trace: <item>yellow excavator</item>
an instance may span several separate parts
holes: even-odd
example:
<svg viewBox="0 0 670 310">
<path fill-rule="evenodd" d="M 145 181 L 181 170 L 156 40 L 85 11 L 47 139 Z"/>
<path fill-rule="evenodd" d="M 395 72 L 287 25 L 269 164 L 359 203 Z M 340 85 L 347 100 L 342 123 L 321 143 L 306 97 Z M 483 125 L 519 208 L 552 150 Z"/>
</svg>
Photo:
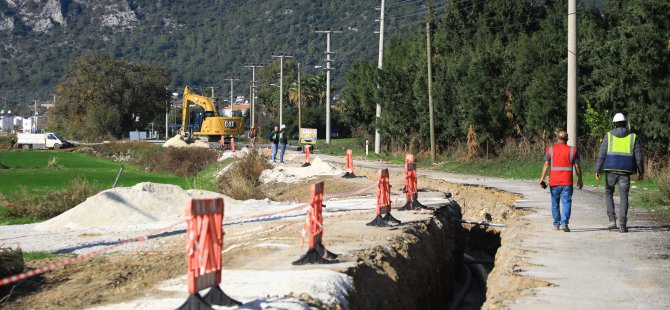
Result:
<svg viewBox="0 0 670 310">
<path fill-rule="evenodd" d="M 188 86 L 186 86 L 183 95 L 182 118 L 182 125 L 179 133 L 183 139 L 187 140 L 192 137 L 201 136 L 205 136 L 212 142 L 220 140 L 222 136 L 234 136 L 243 135 L 245 130 L 243 124 L 244 121 L 242 117 L 223 117 L 219 115 L 212 99 L 208 97 L 202 96 L 191 92 Z M 189 106 L 191 102 L 203 108 L 204 112 L 196 112 L 193 123 L 189 122 L 190 116 Z"/>
</svg>

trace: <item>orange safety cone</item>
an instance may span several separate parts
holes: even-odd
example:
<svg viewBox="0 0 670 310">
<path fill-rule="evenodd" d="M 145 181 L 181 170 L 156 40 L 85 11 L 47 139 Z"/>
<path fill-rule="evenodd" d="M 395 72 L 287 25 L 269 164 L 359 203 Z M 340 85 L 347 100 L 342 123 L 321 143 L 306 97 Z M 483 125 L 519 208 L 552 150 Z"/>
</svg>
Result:
<svg viewBox="0 0 670 310">
<path fill-rule="evenodd" d="M 222 147 L 222 149 L 225 148 L 225 137 L 222 135 L 219 141 L 219 145 L 221 149 Z"/>
<path fill-rule="evenodd" d="M 307 212 L 307 219 L 303 229 L 303 233 L 308 230 L 309 251 L 292 263 L 293 265 L 316 264 L 322 264 L 335 263 L 338 255 L 331 252 L 326 249 L 322 242 L 323 234 L 323 225 L 322 208 L 326 206 L 323 205 L 324 182 L 322 181 L 317 183 L 311 184 L 311 195 L 310 206 Z"/>
<path fill-rule="evenodd" d="M 398 224 L 402 223 L 391 215 L 390 187 L 389 180 L 389 174 L 388 169 L 379 170 L 378 177 L 377 204 L 376 215 L 375 219 L 365 225 L 370 226 L 376 226 L 381 227 L 392 226 L 389 224 Z M 380 215 L 385 213 L 384 218 Z"/>
<path fill-rule="evenodd" d="M 346 152 L 346 165 L 345 169 L 346 171 L 344 175 L 343 174 L 343 178 L 354 178 L 358 177 L 354 174 L 353 161 L 353 153 L 351 149 L 347 149 Z"/>
<path fill-rule="evenodd" d="M 231 137 L 231 148 L 232 152 L 235 152 L 235 142 L 234 137 Z"/>
</svg>

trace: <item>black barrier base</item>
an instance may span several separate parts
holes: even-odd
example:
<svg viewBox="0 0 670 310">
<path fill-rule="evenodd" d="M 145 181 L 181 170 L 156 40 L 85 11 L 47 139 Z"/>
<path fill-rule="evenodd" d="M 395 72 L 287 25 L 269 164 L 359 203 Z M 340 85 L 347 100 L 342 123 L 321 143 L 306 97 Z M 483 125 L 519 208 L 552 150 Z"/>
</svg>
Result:
<svg viewBox="0 0 670 310">
<path fill-rule="evenodd" d="M 305 164 L 301 165 L 301 167 L 308 167 L 312 165 L 309 163 L 303 163 Z"/>
<path fill-rule="evenodd" d="M 348 172 L 347 172 L 341 177 L 344 178 L 357 178 L 357 177 L 354 173 Z"/>
<path fill-rule="evenodd" d="M 417 200 L 414 200 L 412 203 L 412 205 L 415 210 L 424 209 L 429 210 L 433 210 L 422 204 Z"/>
<path fill-rule="evenodd" d="M 190 295 L 189 296 L 184 304 L 177 308 L 177 310 L 209 310 L 213 309 L 209 303 L 203 299 L 198 293 Z"/>
<path fill-rule="evenodd" d="M 335 263 L 335 261 L 332 261 L 324 258 L 318 253 L 316 249 L 310 249 L 302 256 L 297 260 L 291 263 L 294 265 L 317 264 L 328 264 Z"/>
<path fill-rule="evenodd" d="M 412 210 L 414 209 L 412 205 L 412 203 L 408 202 L 404 205 L 404 206 L 398 209 L 398 211 L 405 211 Z"/>
<path fill-rule="evenodd" d="M 386 214 L 383 218 L 384 221 L 389 222 L 395 224 L 400 224 L 401 222 L 401 221 L 393 217 L 390 212 L 388 213 L 386 213 Z"/>
<path fill-rule="evenodd" d="M 385 221 L 382 217 L 378 215 L 378 216 L 374 217 L 376 218 L 370 222 L 366 224 L 366 226 L 370 226 L 385 227 L 391 226 L 390 224 Z"/>
<path fill-rule="evenodd" d="M 242 305 L 242 303 L 233 299 L 224 293 L 218 285 L 212 287 L 208 293 L 201 298 L 211 305 L 225 306 L 228 307 L 234 306 L 238 306 Z"/>
</svg>

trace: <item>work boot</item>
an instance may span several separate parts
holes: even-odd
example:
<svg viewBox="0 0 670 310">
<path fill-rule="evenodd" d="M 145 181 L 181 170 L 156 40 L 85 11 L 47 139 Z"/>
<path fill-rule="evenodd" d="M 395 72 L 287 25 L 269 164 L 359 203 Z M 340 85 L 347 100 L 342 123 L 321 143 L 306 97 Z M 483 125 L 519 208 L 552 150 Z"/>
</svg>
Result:
<svg viewBox="0 0 670 310">
<path fill-rule="evenodd" d="M 614 230 L 618 228 L 616 224 L 616 220 L 610 220 L 608 228 L 608 230 Z"/>
<path fill-rule="evenodd" d="M 628 232 L 627 225 L 623 223 L 620 226 L 620 233 L 626 233 Z"/>
<path fill-rule="evenodd" d="M 564 225 L 562 229 L 563 229 L 564 232 L 570 232 L 570 230 L 567 224 L 565 225 Z"/>
</svg>

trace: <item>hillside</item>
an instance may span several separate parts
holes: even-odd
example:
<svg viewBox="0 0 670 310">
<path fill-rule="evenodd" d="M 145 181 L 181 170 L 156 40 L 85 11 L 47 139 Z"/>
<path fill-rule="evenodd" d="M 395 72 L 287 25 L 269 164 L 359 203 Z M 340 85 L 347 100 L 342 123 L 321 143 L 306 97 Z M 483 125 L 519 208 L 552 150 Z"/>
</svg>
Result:
<svg viewBox="0 0 670 310">
<path fill-rule="evenodd" d="M 272 53 L 284 52 L 296 56 L 307 70 L 315 71 L 314 66 L 322 63 L 326 46 L 325 35 L 313 33 L 315 28 L 343 29 L 344 33 L 332 35 L 331 46 L 336 60 L 335 83 L 339 86 L 343 84 L 345 70 L 357 59 L 376 59 L 378 44 L 376 31 L 378 14 L 375 8 L 380 2 L 373 0 L 348 0 L 327 2 L 298 0 L 282 1 L 235 0 L 225 1 L 207 0 L 203 1 L 93 0 L 0 0 L 0 63 L 3 73 L 0 77 L 0 92 L 7 97 L 9 104 L 24 107 L 34 99 L 49 100 L 54 87 L 72 59 L 88 51 L 105 51 L 117 58 L 154 64 L 168 69 L 172 74 L 175 90 L 188 83 L 201 91 L 210 86 L 220 87 L 216 92 L 229 92 L 225 78 L 238 77 L 242 80 L 235 89 L 248 89 L 251 72 L 244 64 L 270 62 Z M 391 8 L 388 12 L 400 16 L 407 13 L 411 16 L 390 20 L 389 29 L 393 32 L 392 23 L 405 24 L 422 17 L 421 0 Z"/>
</svg>

